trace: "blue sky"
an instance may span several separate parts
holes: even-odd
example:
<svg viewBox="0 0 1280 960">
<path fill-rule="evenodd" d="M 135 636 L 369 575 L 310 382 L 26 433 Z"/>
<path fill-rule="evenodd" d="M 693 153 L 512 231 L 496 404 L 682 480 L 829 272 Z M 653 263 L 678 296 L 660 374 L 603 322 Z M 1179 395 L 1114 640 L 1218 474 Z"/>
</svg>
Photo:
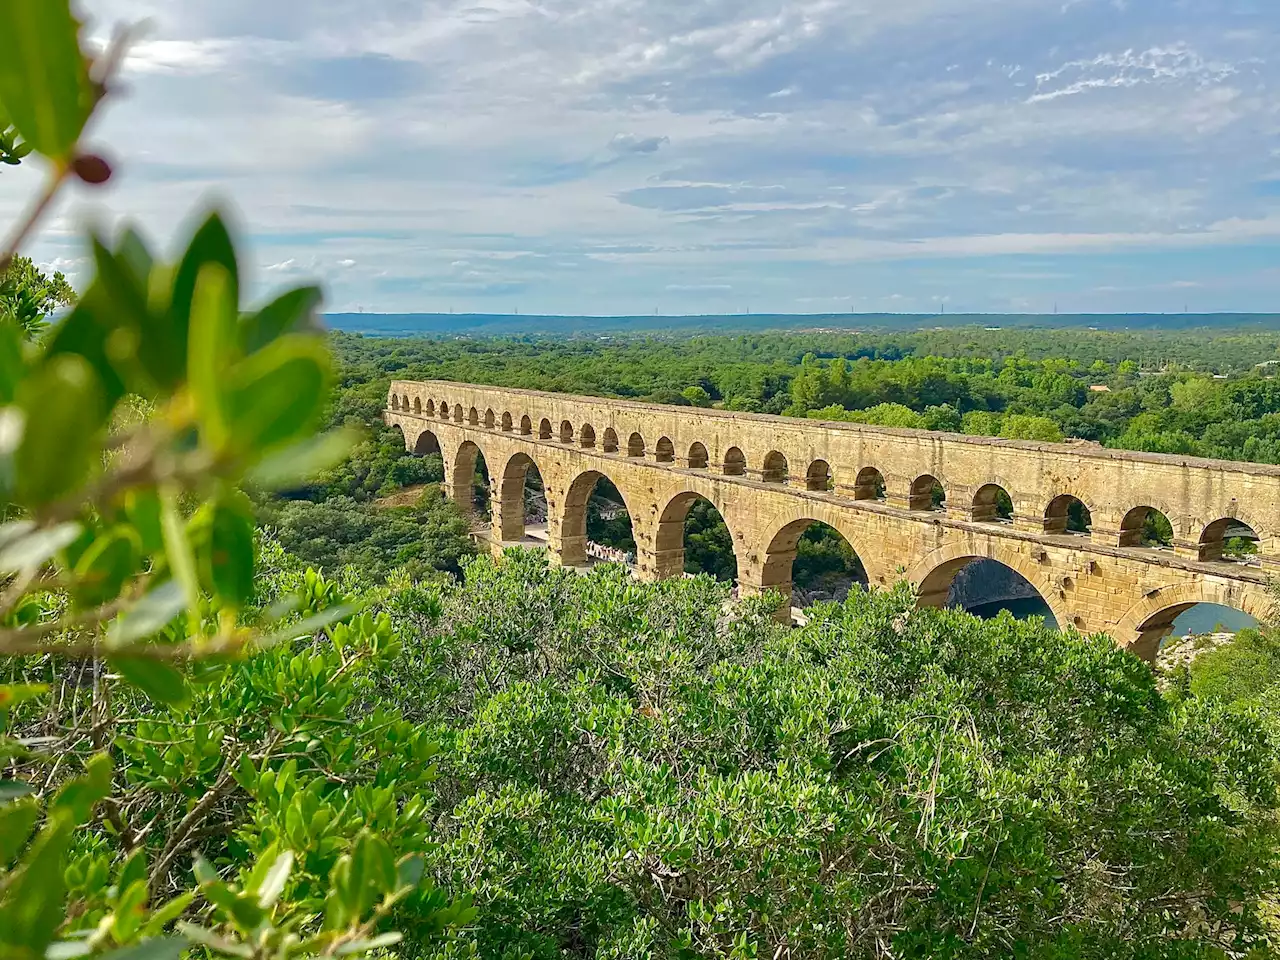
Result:
<svg viewBox="0 0 1280 960">
<path fill-rule="evenodd" d="M 1280 310 L 1280 71 L 1271 61 L 1280 30 L 1276 0 L 655 0 L 101 0 L 84 4 L 101 33 L 112 20 L 150 18 L 153 27 L 127 64 L 128 93 L 96 132 L 121 171 L 110 192 L 68 198 L 31 253 L 76 275 L 84 268 L 79 227 L 129 211 L 160 237 L 173 238 L 191 209 L 218 196 L 238 210 L 259 289 L 318 277 L 333 310 L 624 313 L 919 311 L 1083 311 Z M 0 217 L 13 217 L 37 170 L 0 175 Z"/>
</svg>

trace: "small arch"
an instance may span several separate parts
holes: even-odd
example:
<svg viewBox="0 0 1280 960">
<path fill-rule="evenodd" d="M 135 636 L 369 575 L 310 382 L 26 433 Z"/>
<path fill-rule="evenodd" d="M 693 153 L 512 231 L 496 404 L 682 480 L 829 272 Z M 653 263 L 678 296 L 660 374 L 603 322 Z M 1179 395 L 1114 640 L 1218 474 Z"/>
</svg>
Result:
<svg viewBox="0 0 1280 960">
<path fill-rule="evenodd" d="M 857 475 L 854 488 L 854 500 L 884 500 L 886 496 L 886 484 L 882 473 L 874 467 L 863 467 Z"/>
<path fill-rule="evenodd" d="M 746 472 L 746 457 L 738 447 L 731 447 L 725 452 L 723 463 L 723 473 L 727 476 L 744 476 Z"/>
<path fill-rule="evenodd" d="M 439 405 L 439 415 L 442 420 L 448 420 L 450 417 L 450 409 L 448 403 L 442 400 Z"/>
<path fill-rule="evenodd" d="M 530 417 L 527 414 L 521 417 L 520 430 L 520 434 L 524 436 L 531 436 L 533 432 L 532 422 Z"/>
<path fill-rule="evenodd" d="M 661 512 L 654 542 L 658 566 L 654 572 L 659 579 L 676 577 L 686 573 L 706 573 L 721 581 L 732 582 L 738 575 L 738 563 L 733 537 L 720 510 L 707 498 L 689 490 L 675 495 Z"/>
<path fill-rule="evenodd" d="M 707 469 L 709 464 L 709 458 L 707 448 L 700 442 L 696 442 L 691 445 L 688 455 L 688 467 L 691 469 L 696 469 L 700 470 Z"/>
<path fill-rule="evenodd" d="M 453 419 L 455 423 L 462 423 L 464 416 L 463 409 L 460 404 L 455 404 L 453 408 Z"/>
<path fill-rule="evenodd" d="M 409 450 L 410 446 L 405 435 L 403 428 L 399 423 L 393 423 L 390 428 L 399 434 L 405 450 Z"/>
<path fill-rule="evenodd" d="M 1258 561 L 1260 538 L 1252 526 L 1235 518 L 1222 518 L 1205 526 L 1198 543 L 1198 559 L 1205 562 L 1222 561 L 1256 565 Z"/>
<path fill-rule="evenodd" d="M 777 451 L 770 451 L 765 457 L 761 473 L 761 479 L 767 483 L 784 483 L 788 481 L 789 471 L 787 459 L 783 454 Z"/>
<path fill-rule="evenodd" d="M 433 418 L 436 414 L 435 404 L 433 400 L 427 399 L 425 407 L 425 415 Z"/>
<path fill-rule="evenodd" d="M 1135 547 L 1151 549 L 1164 549 L 1171 548 L 1173 543 L 1173 528 L 1167 516 L 1155 507 L 1144 505 L 1130 509 L 1122 520 L 1118 544 L 1123 547 Z"/>
<path fill-rule="evenodd" d="M 552 427 L 550 422 L 547 418 L 543 418 L 540 422 L 539 427 L 539 439 L 544 440 L 548 440 L 552 439 Z"/>
<path fill-rule="evenodd" d="M 1044 516 L 1044 532 L 1051 534 L 1089 534 L 1092 528 L 1092 518 L 1090 510 L 1078 497 L 1070 494 L 1062 494 L 1055 497 L 1046 508 Z"/>
<path fill-rule="evenodd" d="M 582 448 L 591 449 L 595 447 L 596 443 L 596 437 L 594 429 L 590 424 L 584 424 L 579 431 L 579 443 Z"/>
<path fill-rule="evenodd" d="M 477 410 L 474 406 L 469 409 L 467 417 L 468 424 L 472 426 L 478 426 L 480 421 L 479 415 Z"/>
<path fill-rule="evenodd" d="M 417 415 L 421 415 L 423 411 L 421 398 L 416 396 L 413 400 L 413 412 Z"/>
<path fill-rule="evenodd" d="M 484 424 L 486 428 L 491 430 L 495 428 L 496 420 L 495 412 L 491 408 L 486 410 L 484 418 Z"/>
<path fill-rule="evenodd" d="M 640 458 L 644 456 L 645 452 L 645 444 L 642 436 L 638 433 L 632 433 L 628 439 L 627 456 L 634 458 Z"/>
<path fill-rule="evenodd" d="M 655 452 L 655 458 L 657 462 L 664 463 L 672 463 L 675 459 L 675 451 L 673 442 L 667 437 L 663 436 L 658 440 Z"/>
<path fill-rule="evenodd" d="M 400 408 L 399 399 L 398 395 L 392 394 L 391 399 L 391 409 L 394 411 L 398 411 Z"/>
<path fill-rule="evenodd" d="M 910 510 L 931 511 L 941 510 L 945 501 L 945 491 L 940 482 L 932 475 L 927 474 L 917 477 L 910 486 L 909 506 Z"/>
<path fill-rule="evenodd" d="M 806 471 L 805 486 L 807 491 L 823 492 L 832 491 L 834 484 L 831 469 L 827 461 L 819 459 L 811 463 Z"/>
<path fill-rule="evenodd" d="M 407 411 L 409 408 L 409 399 L 407 394 L 401 396 L 401 409 Z"/>
<path fill-rule="evenodd" d="M 501 420 L 501 430 L 508 433 L 513 431 L 513 420 L 512 415 L 509 411 L 503 413 Z"/>
<path fill-rule="evenodd" d="M 568 444 L 572 444 L 574 439 L 574 430 L 571 421 L 565 420 L 560 424 L 559 433 L 559 439 L 561 443 Z"/>
<path fill-rule="evenodd" d="M 1013 506 L 1011 497 L 1003 487 L 994 483 L 988 483 L 979 488 L 974 496 L 971 515 L 974 522 L 994 523 L 1001 522 L 1013 522 Z"/>
<path fill-rule="evenodd" d="M 611 427 L 607 427 L 604 433 L 602 447 L 605 453 L 617 453 L 619 449 L 619 442 L 617 432 Z"/>
<path fill-rule="evenodd" d="M 429 430 L 424 430 L 417 437 L 414 447 L 414 453 L 419 456 L 424 456 L 432 454 L 441 454 L 441 447 L 436 434 Z"/>
</svg>

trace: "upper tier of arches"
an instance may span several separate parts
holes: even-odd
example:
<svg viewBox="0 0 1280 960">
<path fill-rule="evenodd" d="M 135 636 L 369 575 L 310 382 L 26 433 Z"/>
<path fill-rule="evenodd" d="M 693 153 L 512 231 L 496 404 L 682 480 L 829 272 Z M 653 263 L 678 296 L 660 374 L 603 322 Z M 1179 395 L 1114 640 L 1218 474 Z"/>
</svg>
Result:
<svg viewBox="0 0 1280 960">
<path fill-rule="evenodd" d="M 1280 469 L 1261 465 L 1190 463 L 1185 459 L 1095 450 L 1076 446 L 1027 443 L 832 424 L 703 410 L 450 385 L 396 382 L 388 395 L 389 411 L 508 433 L 681 470 L 794 488 L 812 496 L 878 503 L 890 508 L 926 512 L 964 522 L 1007 525 L 1023 531 L 1054 536 L 1087 536 L 1100 544 L 1136 550 L 1168 550 L 1199 563 L 1261 565 L 1272 555 L 1280 501 Z M 1202 493 L 1177 501 L 1151 495 L 1199 488 Z M 1046 457 L 1060 468 L 1047 471 Z"/>
</svg>

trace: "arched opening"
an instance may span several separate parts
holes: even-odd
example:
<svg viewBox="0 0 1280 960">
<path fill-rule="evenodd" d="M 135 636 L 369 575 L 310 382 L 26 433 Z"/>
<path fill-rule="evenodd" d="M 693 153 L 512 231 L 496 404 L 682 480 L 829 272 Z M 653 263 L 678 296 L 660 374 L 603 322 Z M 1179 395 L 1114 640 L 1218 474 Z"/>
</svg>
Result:
<svg viewBox="0 0 1280 960">
<path fill-rule="evenodd" d="M 436 414 L 435 401 L 428 399 L 425 406 L 425 415 L 433 418 Z"/>
<path fill-rule="evenodd" d="M 1255 565 L 1259 563 L 1259 552 L 1260 538 L 1251 526 L 1235 518 L 1223 518 L 1208 524 L 1204 529 L 1199 541 L 1198 556 L 1201 561 L 1220 561 Z"/>
<path fill-rule="evenodd" d="M 864 566 L 853 547 L 844 536 L 828 524 L 808 519 L 800 519 L 786 525 L 774 537 L 767 549 L 764 567 L 762 586 L 779 591 L 786 601 L 779 612 L 789 621 L 791 607 L 804 608 L 818 602 L 831 601 L 842 602 L 854 587 L 867 588 L 868 577 Z"/>
<path fill-rule="evenodd" d="M 786 483 L 789 475 L 789 467 L 785 456 L 777 451 L 770 451 L 765 457 L 761 473 L 761 479 L 767 483 Z"/>
<path fill-rule="evenodd" d="M 688 468 L 702 470 L 708 468 L 709 460 L 708 452 L 705 446 L 701 442 L 696 442 L 691 445 L 688 455 Z"/>
<path fill-rule="evenodd" d="M 469 425 L 474 426 L 478 426 L 480 421 L 478 412 L 475 407 L 471 407 L 468 412 L 467 420 Z"/>
<path fill-rule="evenodd" d="M 997 560 L 979 557 L 961 557 L 940 564 L 925 577 L 918 589 L 920 606 L 958 608 L 987 620 L 1007 611 L 1017 619 L 1044 618 L 1046 625 L 1057 629 L 1059 625 L 1053 611 L 1037 587 L 1015 570 Z"/>
<path fill-rule="evenodd" d="M 574 439 L 574 430 L 570 421 L 565 420 L 561 422 L 559 430 L 559 439 L 561 443 L 568 444 L 572 444 Z"/>
<path fill-rule="evenodd" d="M 639 433 L 632 433 L 628 440 L 627 457 L 638 458 L 643 457 L 645 453 L 645 446 L 643 438 Z"/>
<path fill-rule="evenodd" d="M 459 448 L 453 464 L 453 489 L 459 500 L 460 507 L 475 514 L 486 521 L 490 519 L 490 492 L 488 468 L 483 453 L 475 443 L 466 440 Z M 469 495 L 467 502 L 462 502 L 465 490 Z"/>
<path fill-rule="evenodd" d="M 410 401 L 407 395 L 401 395 L 401 409 L 407 411 L 409 410 L 409 405 Z"/>
<path fill-rule="evenodd" d="M 453 419 L 455 423 L 462 423 L 464 414 L 463 409 L 460 404 L 455 404 L 453 408 Z"/>
<path fill-rule="evenodd" d="M 873 467 L 863 467 L 857 475 L 854 488 L 854 500 L 884 500 L 886 496 L 886 486 L 884 478 L 880 471 Z"/>
<path fill-rule="evenodd" d="M 942 510 L 945 502 L 945 492 L 941 483 L 934 476 L 925 474 L 919 477 L 913 482 L 910 489 L 909 508 L 913 510 L 930 511 Z"/>
<path fill-rule="evenodd" d="M 587 449 L 591 449 L 595 447 L 596 443 L 596 437 L 594 429 L 590 424 L 584 424 L 579 432 L 579 442 L 581 447 Z"/>
<path fill-rule="evenodd" d="M 726 451 L 723 462 L 723 473 L 727 476 L 743 476 L 746 472 L 746 460 L 742 451 L 736 447 L 732 447 Z"/>
<path fill-rule="evenodd" d="M 622 494 L 608 477 L 596 471 L 589 471 L 576 478 L 570 486 L 565 500 L 563 525 L 561 533 L 561 562 L 567 566 L 583 566 L 593 561 L 631 563 L 635 557 L 635 543 L 631 518 Z"/>
<path fill-rule="evenodd" d="M 400 408 L 399 399 L 398 395 L 392 394 L 391 399 L 391 409 L 394 411 L 398 411 Z"/>
<path fill-rule="evenodd" d="M 441 447 L 436 434 L 429 430 L 424 430 L 419 434 L 415 444 L 414 451 L 415 455 L 422 456 L 426 456 L 432 454 L 441 455 Z"/>
<path fill-rule="evenodd" d="M 619 442 L 617 433 L 611 426 L 604 431 L 602 447 L 605 453 L 617 453 L 619 449 Z"/>
<path fill-rule="evenodd" d="M 805 486 L 807 491 L 822 492 L 832 491 L 834 485 L 830 464 L 824 460 L 815 460 L 809 466 L 806 472 Z"/>
<path fill-rule="evenodd" d="M 532 422 L 528 414 L 521 417 L 520 430 L 520 434 L 526 436 L 531 436 L 533 432 Z"/>
<path fill-rule="evenodd" d="M 450 409 L 447 402 L 442 401 L 439 406 L 439 415 L 442 420 L 448 420 L 450 417 Z"/>
<path fill-rule="evenodd" d="M 1125 547 L 1136 547 L 1150 549 L 1171 549 L 1173 541 L 1173 528 L 1166 515 L 1152 506 L 1139 506 L 1130 510 L 1122 520 L 1119 538 L 1119 545 Z"/>
<path fill-rule="evenodd" d="M 421 397 L 415 397 L 413 400 L 413 410 L 415 414 L 419 415 L 423 414 Z"/>
<path fill-rule="evenodd" d="M 1164 665 L 1172 665 L 1190 660 L 1200 651 L 1228 643 L 1240 631 L 1259 627 L 1257 618 L 1234 607 L 1213 603 L 1183 603 L 1173 605 L 1152 615 L 1139 626 L 1137 639 L 1129 649 L 1136 655 L 1148 660 L 1158 660 Z"/>
<path fill-rule="evenodd" d="M 491 409 L 487 409 L 484 418 L 484 424 L 486 428 L 491 430 L 495 428 L 496 420 L 495 412 Z"/>
<path fill-rule="evenodd" d="M 1089 534 L 1092 528 L 1092 519 L 1090 511 L 1084 503 L 1073 495 L 1063 494 L 1054 498 L 1047 507 L 1044 517 L 1044 532 L 1051 534 Z"/>
<path fill-rule="evenodd" d="M 674 497 L 667 505 L 661 515 L 655 545 L 660 567 L 657 573 L 660 578 L 678 576 L 684 573 L 705 573 L 725 582 L 733 582 L 737 577 L 738 567 L 732 536 L 720 512 L 709 500 L 694 492 L 684 492 Z"/>
<path fill-rule="evenodd" d="M 974 522 L 1003 523 L 1013 522 L 1013 504 L 1010 496 L 1004 488 L 997 484 L 986 484 L 980 488 L 974 496 L 972 508 L 972 518 Z"/>
<path fill-rule="evenodd" d="M 540 422 L 539 427 L 539 439 L 544 440 L 550 440 L 552 437 L 552 429 L 550 421 L 544 417 Z"/>
<path fill-rule="evenodd" d="M 655 452 L 655 458 L 657 462 L 666 463 L 672 463 L 675 459 L 675 451 L 673 442 L 667 437 L 663 436 L 658 440 Z"/>
<path fill-rule="evenodd" d="M 519 453 L 509 459 L 497 490 L 500 537 L 503 542 L 512 543 L 524 540 L 530 532 L 529 527 L 535 528 L 532 532 L 535 538 L 545 544 L 547 537 L 545 528 L 547 509 L 544 484 L 536 463 L 527 454 Z"/>
<path fill-rule="evenodd" d="M 501 421 L 501 430 L 504 432 L 513 432 L 513 419 L 510 412 L 504 412 Z"/>
</svg>

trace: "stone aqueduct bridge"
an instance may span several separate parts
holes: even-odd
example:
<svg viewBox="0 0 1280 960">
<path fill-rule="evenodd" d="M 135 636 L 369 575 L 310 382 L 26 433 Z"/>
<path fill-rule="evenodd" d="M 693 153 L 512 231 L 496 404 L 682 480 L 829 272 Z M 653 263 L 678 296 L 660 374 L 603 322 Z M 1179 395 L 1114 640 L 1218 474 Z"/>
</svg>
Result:
<svg viewBox="0 0 1280 960">
<path fill-rule="evenodd" d="M 536 464 L 546 491 L 551 556 L 568 567 L 586 564 L 586 502 L 601 475 L 617 485 L 632 520 L 640 578 L 659 579 L 682 574 L 684 519 L 698 497 L 715 504 L 731 533 L 744 592 L 776 589 L 789 596 L 798 537 L 815 520 L 839 530 L 858 553 L 873 585 L 888 585 L 904 576 L 917 585 L 922 605 L 942 605 L 956 572 L 973 559 L 988 558 L 1007 565 L 1036 587 L 1061 625 L 1106 632 L 1141 656 L 1151 658 L 1177 615 L 1199 601 L 1227 605 L 1261 617 L 1272 608 L 1265 581 L 1280 564 L 1280 467 L 1108 450 L 1087 444 L 1050 444 L 866 426 L 451 383 L 395 381 L 390 390 L 385 420 L 402 430 L 408 450 L 443 453 L 447 494 L 469 505 L 477 454 L 482 452 L 492 480 L 492 541 L 511 544 L 524 536 L 524 483 L 529 464 Z M 1224 534 L 1244 523 L 1259 537 L 1259 554 L 1251 565 L 1221 559 Z M 1142 523 L 1152 509 L 1164 512 L 1174 530 L 1173 550 L 1142 547 Z M 1090 533 L 1068 532 L 1068 509 L 1074 499 L 1087 506 L 1092 522 Z M 1012 519 L 998 517 L 999 489 L 1013 502 Z M 935 480 L 946 494 L 943 509 L 933 508 Z"/>
</svg>

